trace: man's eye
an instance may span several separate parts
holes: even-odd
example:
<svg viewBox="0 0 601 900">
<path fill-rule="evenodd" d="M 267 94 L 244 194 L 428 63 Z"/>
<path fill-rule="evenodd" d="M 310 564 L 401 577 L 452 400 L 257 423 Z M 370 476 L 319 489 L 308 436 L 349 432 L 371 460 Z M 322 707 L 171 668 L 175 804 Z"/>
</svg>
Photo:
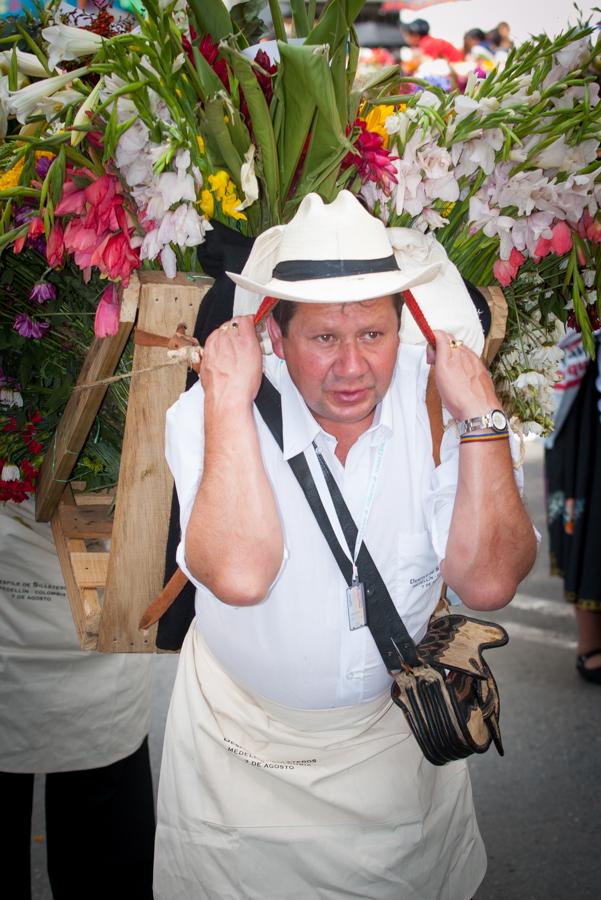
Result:
<svg viewBox="0 0 601 900">
<path fill-rule="evenodd" d="M 317 336 L 316 340 L 323 344 L 331 343 L 334 339 L 334 335 L 328 333 L 324 333 Z"/>
<path fill-rule="evenodd" d="M 381 336 L 382 332 L 374 330 L 365 333 L 365 337 L 369 340 L 374 340 Z"/>
</svg>

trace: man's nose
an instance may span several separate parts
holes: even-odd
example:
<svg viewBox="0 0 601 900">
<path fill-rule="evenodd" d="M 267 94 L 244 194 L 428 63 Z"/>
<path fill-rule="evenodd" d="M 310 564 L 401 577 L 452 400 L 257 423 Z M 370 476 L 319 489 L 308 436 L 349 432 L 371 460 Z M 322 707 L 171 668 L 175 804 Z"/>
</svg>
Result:
<svg viewBox="0 0 601 900">
<path fill-rule="evenodd" d="M 357 378 L 364 374 L 368 369 L 368 365 L 363 355 L 361 348 L 355 340 L 349 340 L 341 343 L 337 357 L 334 366 L 334 372 L 337 377 L 346 378 Z"/>
</svg>

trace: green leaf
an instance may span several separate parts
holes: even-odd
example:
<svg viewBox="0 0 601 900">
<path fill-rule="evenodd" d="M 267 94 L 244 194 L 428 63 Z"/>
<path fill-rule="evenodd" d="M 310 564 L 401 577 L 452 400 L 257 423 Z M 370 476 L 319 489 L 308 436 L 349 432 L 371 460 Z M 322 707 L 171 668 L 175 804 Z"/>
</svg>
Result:
<svg viewBox="0 0 601 900">
<path fill-rule="evenodd" d="M 281 108 L 278 112 L 280 119 L 279 130 L 277 134 L 282 202 L 286 201 L 308 133 L 312 129 L 310 149 L 304 167 L 303 178 L 310 182 L 314 174 L 311 170 L 314 165 L 318 170 L 333 157 L 353 149 L 345 134 L 346 121 L 341 121 L 326 47 L 306 45 L 298 46 L 279 43 L 281 62 L 276 84 L 276 90 Z"/>
<path fill-rule="evenodd" d="M 222 46 L 225 53 L 244 92 L 250 114 L 256 146 L 260 154 L 260 160 L 271 217 L 271 224 L 277 224 L 279 220 L 279 177 L 276 142 L 269 109 L 265 97 L 254 73 L 252 64 L 246 57 L 233 48 Z"/>
<path fill-rule="evenodd" d="M 309 33 L 310 29 L 305 4 L 305 0 L 290 0 L 290 4 L 297 38 L 298 37 L 306 37 Z"/>
<path fill-rule="evenodd" d="M 198 26 L 203 35 L 209 34 L 215 43 L 233 33 L 233 27 L 232 22 L 223 0 L 189 0 L 188 4 L 192 12 Z"/>
<path fill-rule="evenodd" d="M 365 0 L 332 0 L 306 39 L 306 44 L 328 44 L 333 54 L 341 43 L 347 44 L 349 30 L 365 3 Z"/>
</svg>

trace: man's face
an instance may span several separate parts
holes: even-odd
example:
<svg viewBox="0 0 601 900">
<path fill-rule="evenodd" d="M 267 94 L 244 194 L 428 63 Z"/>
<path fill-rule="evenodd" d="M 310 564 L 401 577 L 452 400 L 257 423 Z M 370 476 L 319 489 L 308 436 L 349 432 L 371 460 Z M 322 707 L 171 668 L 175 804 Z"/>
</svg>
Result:
<svg viewBox="0 0 601 900">
<path fill-rule="evenodd" d="M 286 362 L 291 378 L 317 420 L 325 427 L 326 423 L 355 424 L 367 419 L 366 428 L 370 423 L 374 408 L 384 395 L 392 379 L 399 344 L 397 312 L 392 298 L 388 296 L 368 301 L 327 304 L 299 303 L 289 324 L 287 335 L 283 336 L 279 327 L 273 319 L 269 319 L 269 331 L 275 353 Z"/>
</svg>

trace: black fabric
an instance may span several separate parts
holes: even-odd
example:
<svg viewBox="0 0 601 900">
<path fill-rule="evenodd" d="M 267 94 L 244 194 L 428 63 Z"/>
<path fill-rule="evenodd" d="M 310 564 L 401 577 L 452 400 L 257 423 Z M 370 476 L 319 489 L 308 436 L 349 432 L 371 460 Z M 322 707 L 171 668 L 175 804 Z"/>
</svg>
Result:
<svg viewBox="0 0 601 900">
<path fill-rule="evenodd" d="M 118 895 L 129 900 L 153 900 L 152 885 L 155 821 L 152 782 L 147 737 L 140 748 L 131 755 L 108 766 L 89 770 L 46 775 L 46 817 L 48 869 L 54 900 L 101 900 Z"/>
<path fill-rule="evenodd" d="M 199 310 L 194 335 L 202 346 L 213 331 L 232 317 L 235 285 L 226 274 L 226 270 L 240 273 L 246 263 L 255 238 L 249 238 L 217 222 L 213 222 L 213 229 L 207 233 L 205 242 L 198 247 L 198 258 L 205 273 L 216 279 L 205 296 Z M 178 597 L 159 620 L 156 641 L 157 649 L 175 651 L 180 649 L 194 615 L 195 586 L 189 581 Z M 176 552 L 180 539 L 180 513 L 176 490 L 173 489 L 166 553 L 164 584 L 168 581 L 177 568 Z M 196 382 L 197 375 L 189 370 L 186 386 L 186 391 Z"/>
<path fill-rule="evenodd" d="M 132 755 L 107 766 L 83 771 L 47 774 L 45 781 L 46 835 L 48 872 L 54 900 L 104 900 L 117 896 L 133 900 L 152 900 L 152 882 L 155 822 L 152 781 L 147 738 Z M 4 862 L 4 878 L 10 889 L 11 900 L 31 900 L 31 827 L 34 775 L 1 772 L 2 822 L 0 836 Z"/>
<path fill-rule="evenodd" d="M 490 308 L 486 300 L 480 290 L 474 285 L 466 279 L 463 279 L 466 287 L 478 314 L 481 326 L 485 337 L 487 337 L 492 323 L 492 316 Z"/>
<path fill-rule="evenodd" d="M 0 818 L 0 845 L 2 849 L 3 869 L 3 881 L 10 886 L 10 897 L 14 900 L 31 900 L 31 832 L 34 774 L 27 774 L 0 772 L 0 795 L 2 806 L 2 814 Z"/>
<path fill-rule="evenodd" d="M 590 362 L 566 419 L 556 437 L 552 448 L 546 450 L 545 463 L 548 525 L 552 573 L 563 578 L 565 598 L 582 608 L 601 612 L 601 558 L 599 536 L 601 532 L 601 428 L 599 404 L 601 398 L 596 383 L 598 372 L 597 359 Z M 601 352 L 601 342 L 596 340 L 596 353 Z"/>
<path fill-rule="evenodd" d="M 300 260 L 282 261 L 275 266 L 272 277 L 281 280 L 291 282 L 367 274 L 400 271 L 395 256 L 391 255 L 383 258 L 352 260 Z"/>
<path fill-rule="evenodd" d="M 419 664 L 415 646 L 396 609 L 384 582 L 364 542 L 358 552 L 357 565 L 359 580 L 364 584 L 367 624 L 387 668 L 391 671 L 398 670 L 402 661 L 415 665 Z M 289 464 L 302 489 L 328 545 L 348 586 L 352 584 L 352 563 L 338 542 L 322 502 L 304 454 L 300 453 L 289 460 Z M 281 449 L 282 418 L 280 395 L 264 376 L 255 404 Z M 320 454 L 319 460 L 337 514 L 352 556 L 358 531 L 356 525 L 333 476 Z"/>
</svg>

